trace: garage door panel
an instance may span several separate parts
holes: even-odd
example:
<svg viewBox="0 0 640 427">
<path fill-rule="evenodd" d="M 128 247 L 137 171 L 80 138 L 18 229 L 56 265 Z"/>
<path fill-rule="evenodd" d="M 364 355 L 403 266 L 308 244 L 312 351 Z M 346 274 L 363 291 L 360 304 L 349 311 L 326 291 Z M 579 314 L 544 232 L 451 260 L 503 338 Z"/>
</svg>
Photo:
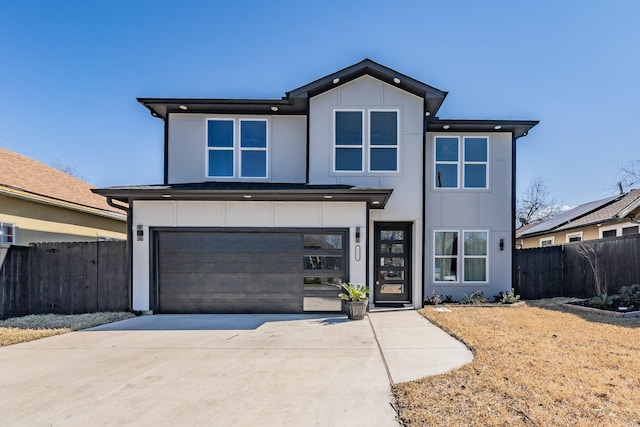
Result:
<svg viewBox="0 0 640 427">
<path fill-rule="evenodd" d="M 253 252 L 241 253 L 223 253 L 215 254 L 197 253 L 193 254 L 168 252 L 160 267 L 162 273 L 169 272 L 205 272 L 218 273 L 248 271 L 258 273 L 299 272 L 303 266 L 303 259 L 299 252 L 271 253 L 257 253 Z"/>
<path fill-rule="evenodd" d="M 301 233 L 272 232 L 168 231 L 159 231 L 157 235 L 157 311 L 165 313 L 282 313 L 303 311 L 304 290 L 303 285 L 303 238 Z"/>
</svg>

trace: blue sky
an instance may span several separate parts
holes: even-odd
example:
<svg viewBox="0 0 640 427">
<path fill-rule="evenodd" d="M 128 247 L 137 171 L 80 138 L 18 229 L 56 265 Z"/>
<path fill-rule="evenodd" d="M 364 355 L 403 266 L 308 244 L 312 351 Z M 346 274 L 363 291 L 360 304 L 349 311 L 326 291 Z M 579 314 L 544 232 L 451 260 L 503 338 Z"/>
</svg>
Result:
<svg viewBox="0 0 640 427">
<path fill-rule="evenodd" d="M 574 205 L 610 195 L 624 161 L 640 158 L 639 142 L 633 127 L 640 118 L 640 1 L 430 1 L 292 1 L 58 0 L 3 0 L 0 4 L 0 146 L 50 164 L 56 162 L 74 167 L 84 179 L 99 187 L 162 182 L 162 123 L 136 102 L 136 97 L 281 98 L 284 93 L 367 57 L 450 93 L 438 115 L 443 118 L 509 119 L 538 119 L 542 122 L 518 143 L 518 191 L 540 175 L 560 202 Z"/>
</svg>

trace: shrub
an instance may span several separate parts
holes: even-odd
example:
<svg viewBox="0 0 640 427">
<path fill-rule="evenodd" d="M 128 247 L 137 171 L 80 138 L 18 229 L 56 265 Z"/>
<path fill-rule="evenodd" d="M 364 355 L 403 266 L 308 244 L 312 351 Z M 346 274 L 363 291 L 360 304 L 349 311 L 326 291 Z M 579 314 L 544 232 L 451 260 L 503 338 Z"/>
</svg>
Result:
<svg viewBox="0 0 640 427">
<path fill-rule="evenodd" d="M 640 307 L 640 284 L 635 284 L 628 286 L 623 286 L 620 290 L 619 294 L 620 298 L 621 305 Z"/>
<path fill-rule="evenodd" d="M 425 305 L 438 305 L 442 303 L 442 301 L 440 295 L 435 294 L 435 291 L 432 291 L 431 295 L 428 296 L 424 302 Z"/>
<path fill-rule="evenodd" d="M 516 295 L 515 293 L 515 289 L 513 288 L 508 292 L 501 292 L 500 294 L 500 298 L 499 302 L 503 304 L 512 304 L 520 300 L 520 295 Z"/>
<path fill-rule="evenodd" d="M 478 304 L 487 303 L 488 301 L 486 297 L 485 296 L 483 291 L 475 291 L 477 292 L 473 292 L 470 296 L 468 296 L 464 293 L 464 298 L 462 302 L 464 304 Z"/>
<path fill-rule="evenodd" d="M 611 295 L 604 294 L 593 297 L 589 301 L 589 305 L 600 308 L 604 309 L 612 307 L 617 301 L 620 297 L 617 295 Z"/>
</svg>

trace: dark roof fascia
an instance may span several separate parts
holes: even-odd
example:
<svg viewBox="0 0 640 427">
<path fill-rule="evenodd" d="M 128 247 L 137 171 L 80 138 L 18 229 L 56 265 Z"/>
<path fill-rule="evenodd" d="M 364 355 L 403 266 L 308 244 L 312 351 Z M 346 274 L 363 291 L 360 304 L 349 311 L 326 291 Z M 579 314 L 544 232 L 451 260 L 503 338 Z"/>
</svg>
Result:
<svg viewBox="0 0 640 427">
<path fill-rule="evenodd" d="M 179 200 L 236 201 L 286 201 L 341 202 L 367 202 L 370 209 L 383 209 L 391 196 L 393 189 L 382 189 L 358 187 L 344 188 L 346 186 L 309 186 L 301 185 L 294 188 L 278 188 L 274 186 L 262 188 L 254 187 L 248 187 L 244 189 L 221 189 L 193 188 L 167 185 L 163 186 L 113 187 L 91 190 L 96 193 L 117 200 L 129 203 L 135 200 Z"/>
<path fill-rule="evenodd" d="M 377 79 L 427 100 L 427 110 L 431 115 L 435 115 L 442 104 L 448 93 L 387 67 L 373 61 L 367 58 L 357 63 L 338 71 L 318 79 L 310 83 L 293 90 L 287 92 L 287 98 L 295 99 L 299 98 L 308 99 L 356 79 L 364 75 L 369 75 Z M 399 83 L 395 83 L 395 79 L 399 79 Z"/>
<path fill-rule="evenodd" d="M 248 114 L 291 115 L 302 115 L 306 114 L 306 100 L 293 100 L 284 98 L 280 99 L 220 99 L 198 98 L 137 98 L 137 101 L 148 109 L 152 116 L 166 119 L 169 114 Z"/>
<path fill-rule="evenodd" d="M 437 117 L 431 119 L 427 119 L 427 132 L 442 132 L 446 133 L 465 132 L 511 132 L 516 139 L 527 135 L 530 130 L 540 122 L 536 120 L 478 120 L 456 119 L 444 119 Z M 449 128 L 444 129 L 445 125 Z"/>
</svg>

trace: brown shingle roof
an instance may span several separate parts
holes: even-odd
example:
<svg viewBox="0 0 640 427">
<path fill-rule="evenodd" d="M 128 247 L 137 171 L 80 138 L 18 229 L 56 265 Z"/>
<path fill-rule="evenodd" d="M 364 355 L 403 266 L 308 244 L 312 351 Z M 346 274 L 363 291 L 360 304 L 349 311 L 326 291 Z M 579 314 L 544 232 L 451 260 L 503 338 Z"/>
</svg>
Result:
<svg viewBox="0 0 640 427">
<path fill-rule="evenodd" d="M 0 147 L 0 186 L 4 186 L 41 196 L 96 209 L 122 214 L 123 212 L 108 205 L 105 198 L 91 192 L 91 185 L 43 163 Z"/>
<path fill-rule="evenodd" d="M 563 230 L 580 226 L 595 224 L 611 220 L 619 219 L 618 217 L 618 213 L 631 204 L 637 201 L 640 197 L 640 189 L 635 189 L 629 191 L 614 202 L 603 207 L 589 214 L 574 220 L 569 223 L 557 228 L 557 230 Z"/>
</svg>

